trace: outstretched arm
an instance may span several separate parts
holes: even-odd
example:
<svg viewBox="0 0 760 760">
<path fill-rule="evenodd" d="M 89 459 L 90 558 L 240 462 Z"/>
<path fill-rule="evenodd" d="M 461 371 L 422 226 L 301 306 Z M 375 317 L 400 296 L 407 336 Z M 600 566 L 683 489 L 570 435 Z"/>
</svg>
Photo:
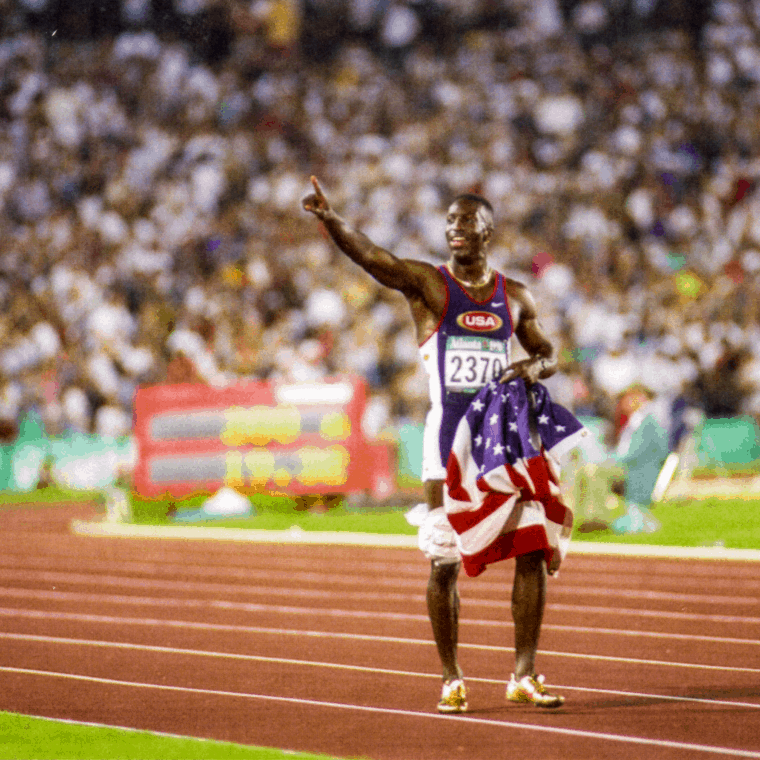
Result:
<svg viewBox="0 0 760 760">
<path fill-rule="evenodd" d="M 381 285 L 401 291 L 410 299 L 420 299 L 426 301 L 430 299 L 430 289 L 431 271 L 437 275 L 435 268 L 426 263 L 399 259 L 388 251 L 373 243 L 366 235 L 354 229 L 332 209 L 316 177 L 312 176 L 311 181 L 315 191 L 302 200 L 303 209 L 314 214 L 324 225 L 327 231 L 340 250 L 377 280 Z"/>
</svg>

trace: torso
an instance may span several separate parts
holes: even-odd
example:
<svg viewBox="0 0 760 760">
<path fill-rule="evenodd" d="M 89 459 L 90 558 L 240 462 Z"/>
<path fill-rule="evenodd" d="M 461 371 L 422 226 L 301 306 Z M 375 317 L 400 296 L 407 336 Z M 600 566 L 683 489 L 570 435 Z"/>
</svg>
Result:
<svg viewBox="0 0 760 760">
<path fill-rule="evenodd" d="M 440 418 L 440 430 L 439 434 L 442 462 L 446 461 L 457 425 L 474 395 L 479 389 L 492 380 L 497 380 L 509 365 L 509 340 L 513 333 L 513 323 L 506 278 L 497 272 L 489 286 L 468 291 L 443 266 L 438 269 L 444 278 L 447 294 L 447 301 L 436 328 L 420 345 L 420 354 L 429 378 L 430 399 L 433 413 L 428 419 Z"/>
</svg>

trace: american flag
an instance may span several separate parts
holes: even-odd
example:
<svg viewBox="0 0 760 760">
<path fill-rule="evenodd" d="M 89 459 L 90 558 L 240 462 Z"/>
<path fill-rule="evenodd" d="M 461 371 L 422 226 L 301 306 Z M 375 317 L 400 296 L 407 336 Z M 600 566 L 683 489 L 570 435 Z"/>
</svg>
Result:
<svg viewBox="0 0 760 760">
<path fill-rule="evenodd" d="M 524 381 L 519 378 L 505 384 L 493 382 L 486 386 L 476 395 L 458 426 L 447 465 L 446 514 L 457 536 L 457 543 L 467 575 L 476 576 L 483 572 L 488 564 L 539 549 L 544 551 L 549 565 L 557 550 L 563 559 L 568 549 L 573 518 L 571 509 L 563 503 L 559 483 L 559 457 L 577 445 L 589 432 L 571 412 L 552 401 L 545 386 L 538 382 L 527 388 Z"/>
</svg>

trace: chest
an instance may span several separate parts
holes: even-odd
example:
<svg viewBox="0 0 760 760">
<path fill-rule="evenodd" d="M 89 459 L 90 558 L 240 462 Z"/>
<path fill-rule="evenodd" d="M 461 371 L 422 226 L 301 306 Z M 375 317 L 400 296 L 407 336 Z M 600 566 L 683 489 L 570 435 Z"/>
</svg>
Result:
<svg viewBox="0 0 760 760">
<path fill-rule="evenodd" d="M 449 302 L 437 332 L 437 350 L 439 358 L 439 369 L 447 391 L 471 392 L 494 379 L 498 379 L 509 364 L 509 340 L 513 331 L 509 304 L 500 277 L 497 285 L 483 301 L 477 301 L 460 287 L 449 287 Z"/>
</svg>

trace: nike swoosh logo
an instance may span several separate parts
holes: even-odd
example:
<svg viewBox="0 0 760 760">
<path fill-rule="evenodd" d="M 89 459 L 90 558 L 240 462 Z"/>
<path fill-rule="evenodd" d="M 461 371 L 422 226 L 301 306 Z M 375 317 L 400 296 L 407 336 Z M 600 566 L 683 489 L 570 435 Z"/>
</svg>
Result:
<svg viewBox="0 0 760 760">
<path fill-rule="evenodd" d="M 492 302 L 491 305 L 493 307 L 498 307 L 504 305 L 504 303 L 502 302 Z"/>
</svg>

